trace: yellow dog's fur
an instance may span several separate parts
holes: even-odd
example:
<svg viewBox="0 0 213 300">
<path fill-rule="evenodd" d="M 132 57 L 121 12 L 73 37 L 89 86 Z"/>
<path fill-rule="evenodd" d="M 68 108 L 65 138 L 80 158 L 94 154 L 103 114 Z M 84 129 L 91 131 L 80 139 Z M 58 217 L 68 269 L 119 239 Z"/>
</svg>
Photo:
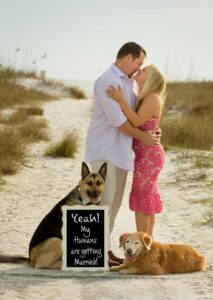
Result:
<svg viewBox="0 0 213 300">
<path fill-rule="evenodd" d="M 135 233 L 131 233 L 123 234 L 120 238 L 120 247 L 124 248 L 125 255 L 125 259 L 123 264 L 119 266 L 115 266 L 111 267 L 110 271 L 119 271 L 124 274 L 158 275 L 176 273 L 182 273 L 198 271 L 204 271 L 206 268 L 206 264 L 205 257 L 200 253 L 196 250 L 190 246 L 182 244 L 164 244 L 156 242 L 149 236 L 142 232 L 137 232 Z"/>
</svg>

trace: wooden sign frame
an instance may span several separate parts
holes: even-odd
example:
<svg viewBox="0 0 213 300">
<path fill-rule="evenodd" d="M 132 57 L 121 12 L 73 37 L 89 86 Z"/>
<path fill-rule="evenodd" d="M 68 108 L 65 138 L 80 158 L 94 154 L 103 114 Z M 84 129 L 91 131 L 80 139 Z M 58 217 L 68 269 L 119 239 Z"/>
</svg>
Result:
<svg viewBox="0 0 213 300">
<path fill-rule="evenodd" d="M 63 253 L 62 260 L 62 270 L 68 271 L 69 270 L 75 270 L 80 271 L 84 270 L 93 271 L 104 271 L 108 270 L 108 259 L 109 237 L 108 206 L 98 206 L 94 205 L 84 206 L 77 205 L 75 206 L 63 206 L 62 209 L 63 216 L 62 237 L 62 249 Z"/>
</svg>

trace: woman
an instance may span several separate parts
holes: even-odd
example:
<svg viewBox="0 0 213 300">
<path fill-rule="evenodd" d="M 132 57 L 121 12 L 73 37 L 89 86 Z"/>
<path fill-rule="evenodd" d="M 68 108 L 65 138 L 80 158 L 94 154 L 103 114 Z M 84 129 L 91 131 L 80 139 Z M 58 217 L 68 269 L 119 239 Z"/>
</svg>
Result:
<svg viewBox="0 0 213 300">
<path fill-rule="evenodd" d="M 135 154 L 133 180 L 129 203 L 130 209 L 135 212 L 136 227 L 138 231 L 143 231 L 152 237 L 155 221 L 155 214 L 162 212 L 162 204 L 158 190 L 157 183 L 158 176 L 164 164 L 164 151 L 162 145 L 158 145 L 154 147 L 142 144 L 139 140 L 133 139 L 133 147 Z M 106 91 L 108 96 L 117 102 L 118 102 L 125 115 L 134 127 L 138 127 L 144 131 L 155 131 L 158 127 L 165 97 L 166 82 L 164 77 L 153 64 L 142 69 L 134 78 L 138 85 L 138 95 L 136 100 L 135 111 L 132 110 L 124 98 L 120 87 L 117 89 L 111 86 Z"/>
</svg>

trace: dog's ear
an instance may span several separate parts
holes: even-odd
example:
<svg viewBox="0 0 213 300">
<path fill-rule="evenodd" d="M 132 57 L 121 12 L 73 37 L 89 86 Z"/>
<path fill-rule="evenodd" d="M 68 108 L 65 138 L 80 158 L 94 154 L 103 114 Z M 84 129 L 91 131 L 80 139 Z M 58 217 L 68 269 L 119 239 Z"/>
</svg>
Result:
<svg viewBox="0 0 213 300">
<path fill-rule="evenodd" d="M 82 166 L 81 175 L 82 179 L 83 179 L 90 174 L 90 171 L 86 163 L 84 162 L 82 162 Z"/>
<path fill-rule="evenodd" d="M 125 240 L 125 234 L 124 234 L 120 236 L 119 241 L 119 247 L 120 249 L 123 245 Z"/>
<path fill-rule="evenodd" d="M 101 167 L 99 171 L 99 173 L 104 179 L 105 180 L 106 179 L 107 167 L 107 163 L 105 162 Z"/>
<path fill-rule="evenodd" d="M 152 238 L 148 235 L 144 233 L 142 233 L 140 234 L 141 238 L 141 239 L 144 245 L 147 250 L 151 250 L 152 240 Z"/>
</svg>

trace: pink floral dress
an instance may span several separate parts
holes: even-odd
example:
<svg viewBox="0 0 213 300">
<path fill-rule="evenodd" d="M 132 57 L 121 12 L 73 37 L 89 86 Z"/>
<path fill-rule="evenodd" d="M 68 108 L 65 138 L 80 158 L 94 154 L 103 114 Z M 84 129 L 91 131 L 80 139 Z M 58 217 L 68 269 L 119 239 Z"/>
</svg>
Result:
<svg viewBox="0 0 213 300">
<path fill-rule="evenodd" d="M 134 165 L 134 169 L 132 187 L 130 195 L 129 206 L 132 211 L 140 211 L 148 215 L 159 213 L 162 211 L 162 204 L 160 196 L 158 191 L 157 180 L 159 174 L 164 164 L 165 154 L 162 145 L 158 145 L 154 147 L 142 144 L 139 140 L 133 139 L 133 147 L 135 155 Z M 159 122 L 159 118 L 150 118 L 144 125 L 139 128 L 143 131 L 154 131 L 157 129 Z"/>
</svg>

